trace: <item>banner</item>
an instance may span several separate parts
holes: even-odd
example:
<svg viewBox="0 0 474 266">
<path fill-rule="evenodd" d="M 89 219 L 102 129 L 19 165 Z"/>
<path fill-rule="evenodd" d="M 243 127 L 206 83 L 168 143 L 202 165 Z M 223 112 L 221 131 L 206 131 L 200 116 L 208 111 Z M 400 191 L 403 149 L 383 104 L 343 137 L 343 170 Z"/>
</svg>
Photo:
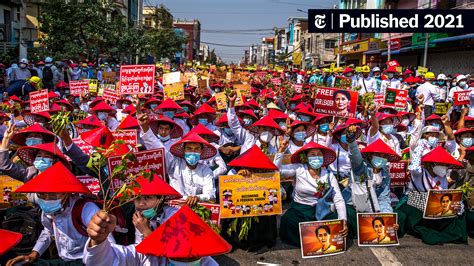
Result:
<svg viewBox="0 0 474 266">
<path fill-rule="evenodd" d="M 453 189 L 437 190 L 431 189 L 428 193 L 428 197 L 427 197 L 424 211 L 423 218 L 428 219 L 438 219 L 451 218 L 456 217 L 458 212 L 461 208 L 462 194 L 462 190 L 458 189 Z"/>
<path fill-rule="evenodd" d="M 295 93 L 301 93 L 302 91 L 303 85 L 301 84 L 292 84 L 291 86 Z"/>
<path fill-rule="evenodd" d="M 0 175 L 0 188 L 2 192 L 2 196 L 0 199 L 0 208 L 7 208 L 13 206 L 23 205 L 27 203 L 28 199 L 27 200 L 26 194 L 20 193 L 13 193 L 16 189 L 24 184 L 24 183 L 10 177 L 6 175 Z"/>
<path fill-rule="evenodd" d="M 242 95 L 248 98 L 250 98 L 252 96 L 251 93 L 251 85 L 249 84 L 238 84 L 233 86 L 236 91 L 240 91 Z"/>
<path fill-rule="evenodd" d="M 112 132 L 112 136 L 113 135 L 115 140 L 120 140 L 124 141 L 124 143 L 131 146 L 133 151 L 136 152 L 138 151 L 137 145 L 138 143 L 138 137 L 137 130 L 133 129 L 130 129 L 126 130 L 117 130 Z"/>
<path fill-rule="evenodd" d="M 277 86 L 281 85 L 281 79 L 279 78 L 272 78 L 271 80 L 271 84 L 272 83 L 275 85 L 279 85 Z"/>
<path fill-rule="evenodd" d="M 390 88 L 387 88 L 384 102 L 384 106 L 390 107 L 401 108 L 406 108 L 408 100 L 408 91 L 406 90 Z"/>
<path fill-rule="evenodd" d="M 470 104 L 469 96 L 470 92 L 470 90 L 466 90 L 468 91 L 462 91 L 454 92 L 453 101 L 454 99 L 454 105 L 457 106 L 466 105 Z"/>
<path fill-rule="evenodd" d="M 69 82 L 70 94 L 74 96 L 81 96 L 88 93 L 89 91 L 89 82 L 86 80 L 78 80 L 74 81 L 71 81 Z"/>
<path fill-rule="evenodd" d="M 389 163 L 390 183 L 392 187 L 396 187 L 400 186 L 402 187 L 406 186 L 408 182 L 408 178 L 406 170 L 408 165 L 408 161 L 401 161 L 397 162 L 391 162 Z"/>
<path fill-rule="evenodd" d="M 46 89 L 45 89 L 37 91 L 33 91 L 29 93 L 30 105 L 30 109 L 31 113 L 35 113 L 49 111 L 49 103 L 48 90 Z"/>
<path fill-rule="evenodd" d="M 394 60 L 386 62 L 387 66 L 390 67 L 396 67 L 400 66 L 397 60 Z M 393 50 L 397 50 L 393 47 L 392 48 Z"/>
<path fill-rule="evenodd" d="M 337 88 L 346 89 L 350 89 L 352 86 L 352 78 L 340 76 L 336 76 L 334 80 L 334 87 Z"/>
<path fill-rule="evenodd" d="M 211 223 L 215 225 L 220 228 L 220 204 L 202 202 L 198 202 L 198 204 L 210 210 L 211 211 L 211 215 L 210 219 Z M 171 200 L 167 202 L 168 205 L 176 208 L 179 209 L 184 205 L 185 205 L 185 201 L 183 200 Z"/>
<path fill-rule="evenodd" d="M 332 115 L 349 118 L 354 118 L 356 112 L 358 97 L 358 92 L 343 89 L 324 87 L 316 89 L 316 98 L 314 102 L 314 112 L 324 114 Z"/>
<path fill-rule="evenodd" d="M 375 94 L 373 99 L 375 104 L 376 104 L 377 107 L 380 107 L 384 105 L 385 101 L 385 95 L 383 94 Z"/>
<path fill-rule="evenodd" d="M 177 83 L 169 84 L 164 87 L 163 90 L 164 94 L 164 98 L 165 100 L 170 98 L 171 99 L 175 101 L 179 100 L 183 100 L 185 99 L 184 94 L 184 84 L 179 82 Z"/>
<path fill-rule="evenodd" d="M 434 113 L 441 116 L 447 113 L 447 112 L 449 108 L 449 104 L 447 103 L 435 103 L 435 108 Z"/>
<path fill-rule="evenodd" d="M 216 103 L 218 110 L 223 110 L 227 109 L 227 97 L 225 92 L 219 92 L 214 95 L 215 97 Z"/>
<path fill-rule="evenodd" d="M 98 80 L 96 79 L 90 79 L 88 80 L 89 84 L 89 92 L 93 93 L 97 93 L 98 91 Z"/>
<path fill-rule="evenodd" d="M 163 75 L 163 80 L 162 84 L 164 85 L 176 83 L 181 82 L 181 72 L 177 71 L 175 72 L 167 73 Z"/>
<path fill-rule="evenodd" d="M 221 212 L 221 218 L 235 218 L 257 216 L 276 215 L 282 213 L 281 195 L 280 186 L 280 176 L 278 172 L 273 173 L 268 173 L 254 174 L 248 177 L 237 175 L 228 175 L 220 176 L 219 181 L 219 192 Z"/>
<path fill-rule="evenodd" d="M 102 75 L 102 79 L 104 83 L 106 83 L 115 84 L 117 77 L 117 76 L 116 72 L 103 72 Z"/>
<path fill-rule="evenodd" d="M 344 220 L 329 220 L 327 221 L 323 221 L 303 222 L 299 223 L 299 229 L 302 257 L 305 258 L 311 258 L 335 255 L 344 253 L 346 246 L 346 238 L 342 236 L 340 232 L 344 229 Z"/>
<path fill-rule="evenodd" d="M 154 94 L 155 74 L 155 65 L 122 65 L 120 71 L 120 94 Z"/>
<path fill-rule="evenodd" d="M 120 95 L 118 93 L 115 89 L 115 85 L 111 84 L 103 84 L 104 86 L 103 94 L 103 98 L 109 101 L 113 104 L 116 104 L 116 101 L 120 99 Z"/>
<path fill-rule="evenodd" d="M 136 175 L 142 170 L 154 170 L 154 171 L 158 177 L 164 179 L 165 177 L 165 157 L 164 148 L 157 149 L 144 151 L 134 153 L 136 157 L 136 161 L 133 161 L 128 164 L 128 168 L 125 172 L 126 177 L 130 174 Z M 121 156 L 113 156 L 108 158 L 108 165 L 109 173 L 112 173 L 116 166 L 120 165 L 122 160 Z"/>
<path fill-rule="evenodd" d="M 416 73 L 417 76 L 423 76 L 428 72 L 428 68 L 420 66 L 418 66 Z"/>
<path fill-rule="evenodd" d="M 360 246 L 395 246 L 400 244 L 398 239 L 397 232 L 394 227 L 395 224 L 397 224 L 397 213 L 357 213 L 357 220 L 358 244 Z"/>
<path fill-rule="evenodd" d="M 85 176 L 77 176 L 77 179 L 83 184 L 90 190 L 92 194 L 97 195 L 100 193 L 100 184 L 98 179 L 94 177 L 87 175 L 83 175 Z"/>
</svg>

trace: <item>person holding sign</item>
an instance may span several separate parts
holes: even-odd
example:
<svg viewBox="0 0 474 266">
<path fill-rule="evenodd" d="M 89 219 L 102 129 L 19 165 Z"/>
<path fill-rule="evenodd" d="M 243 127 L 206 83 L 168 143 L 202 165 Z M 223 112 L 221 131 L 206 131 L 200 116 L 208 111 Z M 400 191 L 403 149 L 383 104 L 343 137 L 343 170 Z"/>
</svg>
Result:
<svg viewBox="0 0 474 266">
<path fill-rule="evenodd" d="M 300 246 L 299 229 L 299 223 L 317 220 L 325 220 L 336 219 L 335 210 L 337 213 L 337 218 L 346 220 L 346 209 L 337 180 L 327 166 L 336 159 L 336 153 L 332 150 L 326 147 L 313 142 L 308 143 L 293 154 L 291 158 L 292 165 L 282 165 L 283 153 L 290 142 L 281 139 L 279 151 L 275 156 L 274 162 L 279 168 L 281 177 L 295 177 L 294 199 L 290 207 L 281 218 L 280 231 L 280 238 L 286 243 L 296 246 Z"/>
<path fill-rule="evenodd" d="M 374 78 L 369 76 L 370 72 L 370 67 L 366 65 L 362 67 L 362 77 L 359 77 L 358 82 L 359 87 L 360 85 L 359 95 L 363 95 L 366 93 L 375 92 L 376 82 Z"/>
<path fill-rule="evenodd" d="M 388 79 L 382 80 L 381 84 L 380 91 L 379 93 L 385 95 L 386 91 L 387 88 L 391 88 L 400 89 L 401 87 L 401 82 L 395 76 L 395 74 L 398 74 L 398 70 L 397 72 L 396 67 L 390 66 L 392 67 L 388 67 L 384 72 L 386 74 L 387 78 Z"/>
<path fill-rule="evenodd" d="M 371 124 L 367 138 L 368 145 L 374 142 L 378 139 L 382 139 L 386 144 L 398 154 L 401 154 L 400 142 L 395 135 L 396 131 L 395 127 L 399 124 L 400 120 L 396 115 L 387 114 L 383 113 L 377 113 L 375 104 L 369 105 L 369 111 Z"/>
<path fill-rule="evenodd" d="M 96 114 L 99 119 L 106 124 L 109 129 L 113 131 L 114 130 L 118 127 L 119 123 L 117 119 L 115 118 L 116 110 L 109 105 L 104 101 L 100 101 L 99 103 L 94 106 L 91 110 L 94 114 Z"/>
<path fill-rule="evenodd" d="M 329 147 L 332 138 L 330 134 L 330 130 L 332 130 L 334 126 L 334 124 L 332 121 L 332 117 L 328 115 L 322 114 L 318 114 L 318 117 L 312 122 L 317 126 L 317 130 L 313 137 L 313 141 L 324 146 Z"/>
<path fill-rule="evenodd" d="M 456 92 L 463 92 L 467 90 L 471 90 L 473 89 L 469 88 L 468 83 L 467 84 L 468 79 L 466 76 L 461 74 L 462 75 L 458 75 L 455 79 L 455 83 L 456 85 L 452 87 L 449 91 L 448 96 L 448 101 L 453 104 L 454 104 L 455 91 Z M 451 117 L 453 120 L 457 120 L 460 116 L 462 106 L 453 106 L 453 112 L 451 113 Z"/>
</svg>

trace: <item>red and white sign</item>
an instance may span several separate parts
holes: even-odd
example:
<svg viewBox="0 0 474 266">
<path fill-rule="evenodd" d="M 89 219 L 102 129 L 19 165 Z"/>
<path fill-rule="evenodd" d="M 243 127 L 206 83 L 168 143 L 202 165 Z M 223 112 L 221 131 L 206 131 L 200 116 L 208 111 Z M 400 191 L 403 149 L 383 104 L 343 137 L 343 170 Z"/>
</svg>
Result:
<svg viewBox="0 0 474 266">
<path fill-rule="evenodd" d="M 408 91 L 406 90 L 390 88 L 387 88 L 385 97 L 383 105 L 389 107 L 404 108 L 407 106 L 408 98 Z"/>
<path fill-rule="evenodd" d="M 31 113 L 37 113 L 47 111 L 49 111 L 49 103 L 48 90 L 46 89 L 42 89 L 44 90 L 34 91 L 30 92 L 29 95 L 30 103 L 30 107 Z"/>
<path fill-rule="evenodd" d="M 292 88 L 295 92 L 296 93 L 300 93 L 302 92 L 303 84 L 292 84 Z"/>
<path fill-rule="evenodd" d="M 109 103 L 115 104 L 117 100 L 121 99 L 117 91 L 114 89 L 116 85 L 110 85 L 110 87 L 105 87 L 103 93 L 103 98 L 109 101 L 111 102 Z M 112 86 L 114 87 L 113 89 Z"/>
<path fill-rule="evenodd" d="M 122 65 L 120 71 L 120 94 L 154 94 L 155 74 L 155 65 Z"/>
<path fill-rule="evenodd" d="M 457 92 L 454 92 L 454 105 L 456 106 L 465 105 L 470 103 L 469 97 L 470 91 L 461 91 Z"/>
<path fill-rule="evenodd" d="M 350 118 L 354 118 L 356 111 L 358 99 L 358 92 L 342 89 L 325 87 L 323 88 L 318 88 L 316 91 L 316 95 L 314 103 L 314 112 L 318 113 L 325 114 L 342 117 Z"/>
<path fill-rule="evenodd" d="M 394 39 L 390 40 L 390 47 L 392 51 L 396 50 L 400 50 L 401 48 L 401 39 L 399 38 Z M 392 60 L 394 61 L 396 62 L 396 60 Z M 400 66 L 398 65 L 395 67 Z M 391 60 L 390 62 L 392 62 Z M 398 64 L 398 61 L 397 63 Z"/>
<path fill-rule="evenodd" d="M 130 145 L 135 152 L 138 151 L 137 147 L 136 147 L 138 143 L 138 137 L 137 130 L 132 129 L 130 130 L 121 130 L 112 132 L 113 137 L 114 135 L 115 140 L 122 140 L 126 143 L 124 144 Z"/>
<path fill-rule="evenodd" d="M 219 227 L 220 227 L 220 206 L 219 204 L 200 202 L 198 202 L 198 204 L 210 210 L 211 212 L 211 216 L 210 221 L 215 225 Z M 168 205 L 179 209 L 180 208 L 185 204 L 185 200 L 170 200 L 169 202 L 168 200 Z"/>
<path fill-rule="evenodd" d="M 389 163 L 390 182 L 392 187 L 403 186 L 404 186 L 408 183 L 408 179 L 406 170 L 408 165 L 407 161 L 401 161 L 397 162 L 393 162 Z"/>
<path fill-rule="evenodd" d="M 375 105 L 379 107 L 383 105 L 384 105 L 385 99 L 385 95 L 383 94 L 375 94 L 374 97 L 374 103 L 377 104 Z"/>
<path fill-rule="evenodd" d="M 281 79 L 279 78 L 272 78 L 271 80 L 271 84 L 272 83 L 275 85 L 279 85 L 277 86 L 281 85 Z"/>
<path fill-rule="evenodd" d="M 93 147 L 90 145 L 86 143 L 79 137 L 71 140 L 86 154 L 88 155 L 92 155 L 91 154 Z"/>
<path fill-rule="evenodd" d="M 74 96 L 81 96 L 85 94 L 89 93 L 89 81 L 87 80 L 78 80 L 74 81 L 71 81 L 69 82 L 70 94 Z"/>
<path fill-rule="evenodd" d="M 391 60 L 393 61 L 388 61 L 386 64 L 390 67 L 396 67 L 400 66 L 397 60 Z"/>
<path fill-rule="evenodd" d="M 153 170 L 159 178 L 165 179 L 165 153 L 163 148 L 159 148 L 161 149 L 150 150 L 139 152 L 134 153 L 136 157 L 136 161 L 128 163 L 128 168 L 125 172 L 125 176 L 128 176 L 130 174 L 136 175 L 143 170 Z M 113 173 L 115 167 L 121 164 L 122 156 L 113 156 L 108 158 L 108 163 L 109 173 Z"/>
<path fill-rule="evenodd" d="M 83 176 L 77 176 L 78 180 L 83 184 L 90 190 L 92 194 L 97 195 L 99 194 L 100 190 L 100 184 L 98 179 L 94 177 L 87 175 Z"/>
</svg>

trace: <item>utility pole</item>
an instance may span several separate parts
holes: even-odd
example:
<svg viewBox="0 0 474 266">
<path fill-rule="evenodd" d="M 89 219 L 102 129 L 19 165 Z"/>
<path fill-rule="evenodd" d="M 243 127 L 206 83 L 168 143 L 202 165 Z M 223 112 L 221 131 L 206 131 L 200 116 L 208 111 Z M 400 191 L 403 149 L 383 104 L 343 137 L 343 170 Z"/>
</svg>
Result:
<svg viewBox="0 0 474 266">
<path fill-rule="evenodd" d="M 429 33 L 425 33 L 425 41 L 424 54 L 423 63 L 423 67 L 426 67 L 427 63 L 428 50 L 429 42 Z M 428 9 L 431 9 L 431 1 L 429 1 L 429 4 Z"/>
</svg>

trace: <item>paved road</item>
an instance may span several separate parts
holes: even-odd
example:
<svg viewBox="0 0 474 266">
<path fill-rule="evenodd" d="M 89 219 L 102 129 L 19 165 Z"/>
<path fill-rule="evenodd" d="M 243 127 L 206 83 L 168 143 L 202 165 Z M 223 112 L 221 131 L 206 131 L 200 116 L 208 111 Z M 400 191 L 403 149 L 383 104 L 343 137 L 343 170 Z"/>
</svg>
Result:
<svg viewBox="0 0 474 266">
<path fill-rule="evenodd" d="M 258 254 L 237 250 L 229 254 L 214 258 L 222 265 L 255 265 L 259 262 L 272 263 L 284 265 L 380 265 L 474 265 L 474 239 L 469 239 L 469 245 L 454 244 L 438 245 L 435 246 L 423 244 L 419 239 L 407 235 L 400 239 L 400 246 L 396 247 L 382 248 L 359 248 L 356 243 L 348 243 L 348 249 L 344 254 L 322 258 L 310 259 L 302 259 L 300 249 L 280 243 L 270 250 L 262 251 Z"/>
</svg>

